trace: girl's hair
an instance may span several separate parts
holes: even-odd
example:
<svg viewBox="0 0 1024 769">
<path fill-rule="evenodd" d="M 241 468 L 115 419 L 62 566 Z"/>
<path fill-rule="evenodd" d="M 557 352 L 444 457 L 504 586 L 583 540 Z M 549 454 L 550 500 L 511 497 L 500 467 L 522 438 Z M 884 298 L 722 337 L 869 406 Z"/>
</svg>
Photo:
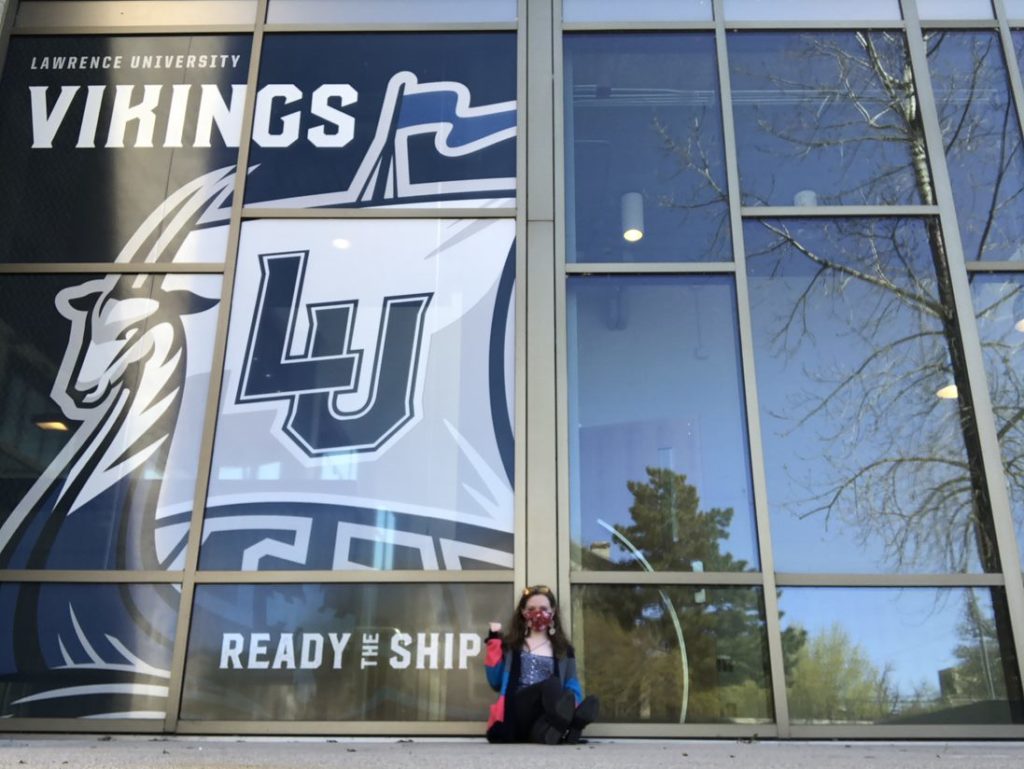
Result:
<svg viewBox="0 0 1024 769">
<path fill-rule="evenodd" d="M 556 598 L 552 590 L 545 585 L 528 586 L 523 589 L 516 608 L 507 626 L 507 631 L 504 636 L 503 643 L 506 649 L 518 650 L 522 648 L 529 631 L 522 615 L 523 610 L 531 597 L 539 594 L 545 596 L 549 601 L 554 614 L 551 627 L 555 629 L 554 635 L 550 637 L 553 652 L 555 656 L 565 656 L 569 649 L 570 644 L 561 624 Z"/>
</svg>

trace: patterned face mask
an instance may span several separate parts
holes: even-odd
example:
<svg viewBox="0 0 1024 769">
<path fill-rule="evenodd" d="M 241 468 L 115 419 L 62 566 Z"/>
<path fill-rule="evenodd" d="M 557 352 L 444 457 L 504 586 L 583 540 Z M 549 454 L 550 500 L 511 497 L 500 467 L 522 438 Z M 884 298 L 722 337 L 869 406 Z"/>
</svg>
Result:
<svg viewBox="0 0 1024 769">
<path fill-rule="evenodd" d="M 536 608 L 526 609 L 526 622 L 532 630 L 541 632 L 545 631 L 551 626 L 553 619 L 553 613 L 550 609 Z"/>
</svg>

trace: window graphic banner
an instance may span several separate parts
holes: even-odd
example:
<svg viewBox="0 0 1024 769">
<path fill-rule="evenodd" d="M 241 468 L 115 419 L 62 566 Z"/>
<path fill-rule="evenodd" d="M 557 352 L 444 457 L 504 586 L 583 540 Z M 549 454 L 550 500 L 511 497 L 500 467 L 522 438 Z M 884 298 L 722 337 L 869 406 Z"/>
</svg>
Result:
<svg viewBox="0 0 1024 769">
<path fill-rule="evenodd" d="M 154 262 L 159 256 L 137 242 L 153 218 L 194 217 L 181 238 L 211 228 L 218 237 L 178 253 L 177 261 L 223 262 L 246 95 L 251 37 L 201 35 L 145 37 L 19 37 L 12 39 L 0 82 L 0 146 L 4 146 L 4 185 L 0 192 L 0 262 L 104 262 L 129 258 Z M 275 208 L 415 206 L 512 206 L 514 201 L 516 162 L 516 101 L 515 35 L 507 33 L 273 35 L 266 37 L 256 95 L 245 204 Z M 181 192 L 199 186 L 212 189 L 200 212 L 179 210 Z"/>
<path fill-rule="evenodd" d="M 240 36 L 82 37 L 12 37 L 0 84 L 0 146 L 4 147 L 3 184 L 0 188 L 0 262 L 70 262 L 155 261 L 176 256 L 177 261 L 223 262 L 226 256 L 226 222 L 241 129 L 251 38 Z M 220 234 L 206 233 L 202 244 L 190 243 L 188 250 L 158 248 L 144 237 L 160 230 L 159 224 L 173 221 L 174 214 L 194 219 L 177 233 L 182 240 L 213 227 Z M 198 217 L 182 206 L 181 191 L 204 183 L 220 182 Z"/>
<path fill-rule="evenodd" d="M 0 696 L 0 717 L 73 717 L 163 719 L 165 715 L 181 586 L 168 584 L 113 585 L 48 583 L 4 583 L 0 585 Z"/>
<path fill-rule="evenodd" d="M 243 224 L 234 292 L 225 372 L 199 566 L 212 569 L 448 569 L 512 567 L 514 267 L 513 220 L 393 220 L 265 221 Z"/>
<path fill-rule="evenodd" d="M 516 42 L 512 33 L 361 34 L 268 35 L 264 40 L 246 191 L 246 205 L 276 207 L 363 206 L 510 206 L 514 203 L 516 164 Z"/>
<path fill-rule="evenodd" d="M 450 720 L 479 721 L 481 734 L 494 695 L 486 683 L 482 662 L 488 622 L 501 619 L 494 608 L 513 605 L 507 584 L 430 585 L 316 584 L 312 585 L 198 585 L 186 664 L 181 717 L 186 720 L 333 721 L 373 720 L 378 721 Z"/>
<path fill-rule="evenodd" d="M 252 222 L 244 226 L 215 462 L 203 533 L 202 568 L 511 568 L 513 224 L 511 220 L 378 222 Z M 0 261 L 152 265 L 225 261 L 250 42 L 246 36 L 28 37 L 13 39 L 0 84 L 0 140 L 5 148 L 4 184 L 0 193 Z M 24 420 L 43 416 L 65 436 L 28 471 L 14 470 L 1 479 L 0 569 L 180 569 L 184 566 L 221 290 L 220 275 L 115 274 L 56 278 L 37 326 L 0 343 L 23 351 L 38 343 L 37 382 L 3 381 L 4 410 L 21 436 Z M 515 166 L 514 35 L 368 36 L 343 72 L 311 56 L 306 37 L 286 36 L 298 60 L 321 67 L 321 78 L 261 82 L 253 133 L 255 146 L 276 152 L 255 158 L 247 173 L 253 200 L 277 207 L 323 205 L 401 206 L 443 201 L 484 207 L 509 203 Z M 40 672 L 71 664 L 51 653 L 59 637 L 27 597 L 0 603 L 0 645 L 18 643 L 11 673 L 44 686 Z M 150 646 L 134 646 L 137 633 L 114 634 L 126 664 L 160 667 Z M 146 613 L 126 602 L 102 615 L 108 627 L 146 627 Z M 90 716 L 114 712 L 85 698 L 68 697 L 60 714 Z M 0 281 L 15 298 L 27 277 L 9 276 Z M 280 140 L 298 125 L 297 156 Z M 323 199 L 335 194 L 359 189 L 358 200 Z M 11 406 L 39 400 L 46 395 L 41 412 Z M 335 46 L 355 45 L 352 37 L 328 36 Z M 495 67 L 477 66 L 489 49 Z M 112 672 L 104 686 L 122 684 Z"/>
<path fill-rule="evenodd" d="M 26 458 L 23 468 L 6 461 L 0 469 L 0 569 L 165 569 L 185 550 L 197 474 L 196 461 L 209 382 L 221 281 L 220 275 L 108 275 L 73 276 L 13 275 L 0 279 L 0 297 L 6 300 L 0 319 L 6 321 L 27 297 L 36 304 L 29 315 L 40 328 L 20 328 L 18 347 L 0 348 L 11 365 L 0 375 L 0 404 L 4 406 L 0 448 L 5 456 Z M 28 434 L 47 434 L 46 450 L 28 458 Z M 0 614 L 0 634 L 10 629 Z M 33 398 L 19 395 L 26 388 Z"/>
</svg>

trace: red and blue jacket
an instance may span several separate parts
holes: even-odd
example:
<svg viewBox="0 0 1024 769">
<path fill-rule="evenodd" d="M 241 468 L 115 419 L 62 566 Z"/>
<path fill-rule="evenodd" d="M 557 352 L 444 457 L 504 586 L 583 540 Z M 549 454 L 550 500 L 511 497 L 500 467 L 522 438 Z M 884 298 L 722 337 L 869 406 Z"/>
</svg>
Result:
<svg viewBox="0 0 1024 769">
<path fill-rule="evenodd" d="M 505 720 L 505 708 L 506 696 L 509 692 L 510 677 L 513 667 L 519 668 L 514 659 L 521 652 L 517 650 L 503 649 L 501 634 L 491 631 L 487 637 L 485 661 L 487 680 L 492 689 L 499 694 L 498 700 L 491 706 L 487 728 L 490 729 L 494 724 Z M 574 648 L 570 646 L 566 654 L 556 658 L 556 674 L 559 678 L 563 689 L 571 691 L 578 707 L 583 698 L 582 690 L 577 674 Z"/>
</svg>

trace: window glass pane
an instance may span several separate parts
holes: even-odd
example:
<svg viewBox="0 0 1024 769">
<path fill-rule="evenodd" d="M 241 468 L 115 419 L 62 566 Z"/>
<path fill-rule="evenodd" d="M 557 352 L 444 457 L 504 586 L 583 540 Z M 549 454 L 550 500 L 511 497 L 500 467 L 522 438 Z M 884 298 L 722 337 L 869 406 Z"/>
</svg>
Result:
<svg viewBox="0 0 1024 769">
<path fill-rule="evenodd" d="M 1024 0 L 1003 0 L 1008 18 L 1015 19 L 1024 19 Z"/>
<path fill-rule="evenodd" d="M 516 41 L 514 32 L 487 33 L 345 34 L 268 35 L 264 40 L 250 158 L 253 169 L 247 178 L 246 203 L 273 208 L 412 206 L 513 206 L 516 169 Z"/>
<path fill-rule="evenodd" d="M 0 262 L 223 261 L 240 130 L 251 37 L 245 36 L 163 36 L 155 37 L 12 37 L 0 87 L 0 146 L 4 146 L 4 183 L 0 189 Z M 189 235 L 202 227 L 222 233 L 216 245 L 206 241 L 216 233 L 203 233 L 201 250 Z M 149 236 L 166 230 L 169 236 L 154 249 Z"/>
<path fill-rule="evenodd" d="M 601 699 L 601 722 L 710 723 L 758 723 L 772 720 L 769 664 L 761 589 L 744 587 L 616 586 L 576 585 L 573 590 L 574 641 L 585 691 Z"/>
<path fill-rule="evenodd" d="M 571 278 L 568 284 L 571 503 L 574 565 L 586 569 L 740 571 L 758 568 L 739 356 L 735 298 L 731 276 Z"/>
<path fill-rule="evenodd" d="M 963 366 L 964 355 L 949 300 L 951 290 L 937 221 L 895 218 L 749 221 L 745 226 L 754 342 L 775 562 L 780 571 L 845 572 L 959 572 L 967 570 L 999 571 L 977 430 Z"/>
<path fill-rule="evenodd" d="M 1021 150 L 1021 132 L 1010 90 L 998 34 L 994 32 L 932 31 L 927 34 L 928 60 L 944 141 L 965 255 L 968 260 L 987 259 L 1024 259 L 1024 159 Z"/>
<path fill-rule="evenodd" d="M 931 202 L 933 195 L 924 142 L 902 33 L 896 31 L 818 32 L 745 32 L 728 35 L 740 177 L 744 203 L 751 205 L 825 205 L 898 204 Z"/>
<path fill-rule="evenodd" d="M 269 0 L 267 23 L 354 23 L 377 22 L 459 22 L 514 21 L 516 17 L 516 0 L 431 0 L 427 2 L 420 0 L 333 0 Z"/>
<path fill-rule="evenodd" d="M 901 17 L 898 0 L 865 0 L 855 3 L 850 3 L 843 0 L 787 0 L 783 3 L 776 0 L 724 0 L 725 18 L 731 20 L 879 20 L 895 20 Z"/>
<path fill-rule="evenodd" d="M 872 723 L 906 727 L 930 724 L 1001 724 L 1021 722 L 1022 704 L 1020 682 L 1003 589 L 947 589 L 783 588 L 779 600 L 789 711 L 794 723 Z"/>
<path fill-rule="evenodd" d="M 165 719 L 179 604 L 180 584 L 122 584 L 0 583 L 0 718 L 96 718 Z"/>
<path fill-rule="evenodd" d="M 1024 279 L 1022 275 L 973 274 L 971 278 L 972 293 L 994 415 L 1012 507 L 1018 545 L 1024 561 L 1024 424 L 1021 419 L 1024 411 Z"/>
<path fill-rule="evenodd" d="M 484 674 L 484 641 L 489 621 L 507 622 L 515 605 L 509 586 L 497 584 L 310 584 L 302 585 L 198 585 L 186 661 L 181 718 L 185 720 L 324 721 L 479 721 L 481 733 L 488 708 L 495 699 Z"/>
<path fill-rule="evenodd" d="M 156 26 L 181 27 L 185 25 L 211 26 L 225 24 L 254 24 L 256 17 L 257 0 L 110 0 L 32 1 L 19 3 L 16 25 L 20 27 L 149 27 Z"/>
<path fill-rule="evenodd" d="M 513 519 L 514 220 L 344 220 L 334 221 L 249 221 L 242 226 L 224 379 L 200 563 L 209 569 L 422 569 L 511 568 Z"/>
<path fill-rule="evenodd" d="M 916 0 L 920 19 L 928 20 L 935 19 L 989 19 L 993 18 L 992 8 L 990 0 Z"/>
<path fill-rule="evenodd" d="M 712 0 L 638 0 L 627 4 L 612 0 L 563 0 L 562 14 L 564 21 L 625 21 L 629 20 L 650 21 L 679 21 L 712 20 Z"/>
<path fill-rule="evenodd" d="M 220 275 L 3 275 L 0 288 L 0 462 L 0 567 L 15 569 L 182 569 L 197 472 L 196 464 L 210 374 L 221 282 Z"/>
<path fill-rule="evenodd" d="M 565 38 L 567 260 L 574 262 L 645 261 L 723 261 L 732 259 L 714 35 L 702 33 L 629 35 L 573 35 Z"/>
</svg>

